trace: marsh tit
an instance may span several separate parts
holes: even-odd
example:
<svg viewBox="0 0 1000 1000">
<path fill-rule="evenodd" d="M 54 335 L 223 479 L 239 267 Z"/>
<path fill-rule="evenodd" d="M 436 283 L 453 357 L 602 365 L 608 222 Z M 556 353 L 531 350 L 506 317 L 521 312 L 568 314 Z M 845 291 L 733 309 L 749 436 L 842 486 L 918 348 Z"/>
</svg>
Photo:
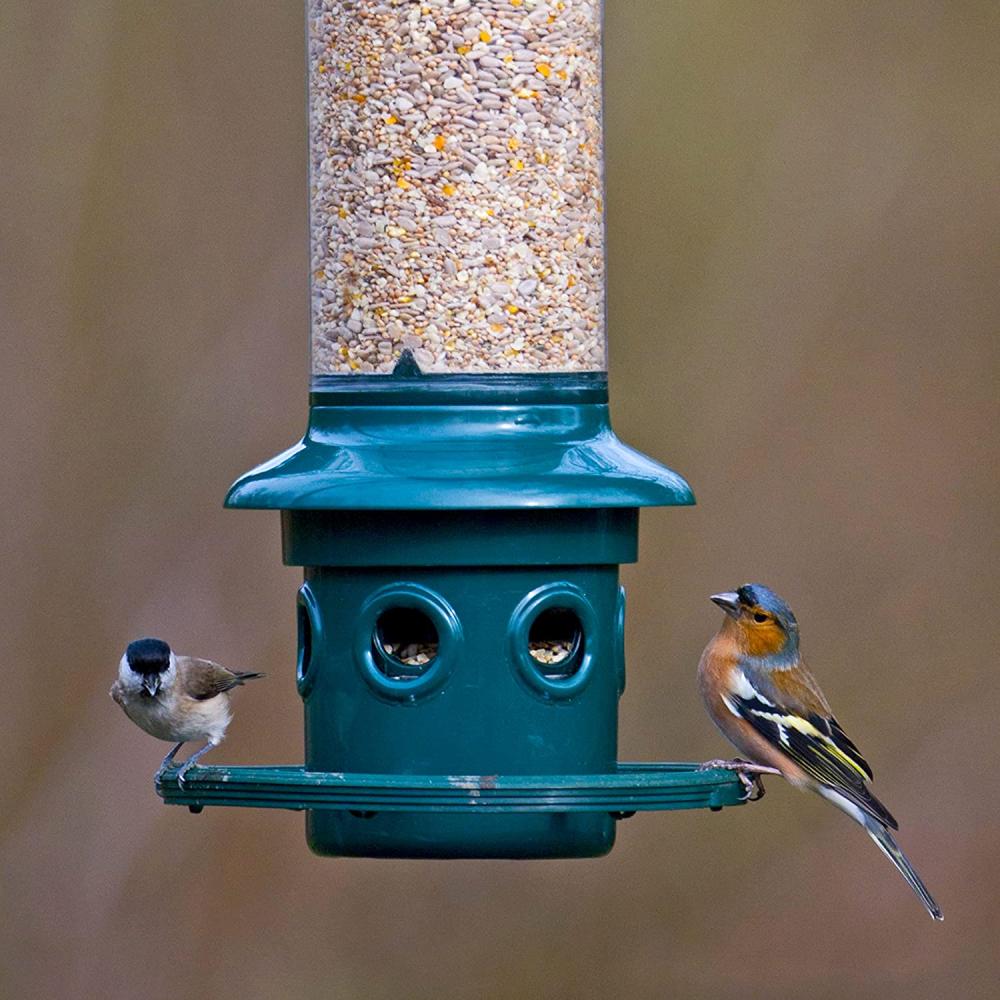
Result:
<svg viewBox="0 0 1000 1000">
<path fill-rule="evenodd" d="M 141 638 L 130 643 L 120 661 L 117 680 L 111 688 L 110 695 L 132 721 L 152 736 L 176 744 L 165 757 L 156 775 L 160 776 L 186 741 L 205 740 L 207 744 L 189 757 L 180 768 L 177 775 L 178 783 L 183 787 L 185 774 L 206 753 L 221 742 L 231 718 L 229 690 L 264 674 L 254 672 L 232 671 L 211 661 L 175 654 L 166 642 L 157 638 Z"/>
</svg>

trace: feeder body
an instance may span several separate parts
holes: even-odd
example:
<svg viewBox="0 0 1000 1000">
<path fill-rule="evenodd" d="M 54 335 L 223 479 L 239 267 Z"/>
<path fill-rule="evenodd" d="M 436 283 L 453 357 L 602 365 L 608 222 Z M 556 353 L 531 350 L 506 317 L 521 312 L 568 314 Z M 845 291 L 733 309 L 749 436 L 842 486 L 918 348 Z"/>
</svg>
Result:
<svg viewBox="0 0 1000 1000">
<path fill-rule="evenodd" d="M 282 518 L 285 563 L 307 566 L 299 599 L 299 690 L 305 704 L 306 766 L 311 771 L 362 774 L 449 775 L 457 784 L 490 782 L 492 775 L 613 774 L 617 766 L 617 701 L 624 687 L 624 594 L 618 583 L 618 563 L 634 558 L 637 518 L 632 510 L 549 510 L 389 511 L 287 511 Z M 422 857 L 562 857 L 603 855 L 614 845 L 614 821 L 608 813 L 572 814 L 554 811 L 546 815 L 492 814 L 464 818 L 416 813 L 308 812 L 307 833 L 311 848 L 320 854 Z M 409 668 L 385 652 L 424 642 L 420 618 L 435 642 L 429 662 Z M 394 635 L 381 631 L 399 613 L 406 614 Z"/>
<path fill-rule="evenodd" d="M 622 675 L 617 607 L 620 600 L 617 566 L 434 566 L 428 567 L 308 568 L 304 586 L 310 660 L 300 668 L 300 687 L 304 690 L 307 769 L 320 772 L 451 775 L 456 783 L 490 781 L 490 775 L 611 774 L 616 766 L 618 700 Z M 398 813 L 366 816 L 337 811 L 310 811 L 306 831 L 312 849 L 320 854 L 445 857 L 556 857 L 606 854 L 614 840 L 614 820 L 607 814 L 455 817 Z M 438 643 L 434 659 L 402 681 L 386 675 L 392 658 L 379 654 L 379 619 L 389 619 L 400 606 L 434 616 Z M 541 663 L 531 654 L 532 624 L 553 606 L 570 607 L 580 626 L 580 650 L 565 663 Z M 478 514 L 479 532 L 490 534 L 491 516 Z"/>
<path fill-rule="evenodd" d="M 693 499 L 683 479 L 622 444 L 610 430 L 604 386 L 553 383 L 573 376 L 512 376 L 495 388 L 475 381 L 459 386 L 449 376 L 389 377 L 357 392 L 352 377 L 313 395 L 308 434 L 299 445 L 242 478 L 229 493 L 229 506 L 281 509 L 284 561 L 306 569 L 298 599 L 299 643 L 298 688 L 304 702 L 306 772 L 339 775 L 444 776 L 475 798 L 492 781 L 522 775 L 558 781 L 569 775 L 616 775 L 617 700 L 624 687 L 624 595 L 618 583 L 618 567 L 636 559 L 639 505 L 689 504 Z M 550 812 L 491 809 L 463 817 L 437 814 L 415 795 L 414 810 L 314 809 L 306 811 L 309 846 L 319 854 L 394 857 L 570 857 L 602 855 L 613 846 L 615 821 L 612 812 L 560 810 L 560 794 L 554 788 Z M 457 395 L 452 405 L 424 400 Z"/>
<path fill-rule="evenodd" d="M 424 373 L 582 372 L 606 370 L 600 0 L 553 0 L 393 3 L 376 0 L 307 0 L 312 272 L 312 368 L 314 376 L 390 373 L 407 349 Z"/>
</svg>

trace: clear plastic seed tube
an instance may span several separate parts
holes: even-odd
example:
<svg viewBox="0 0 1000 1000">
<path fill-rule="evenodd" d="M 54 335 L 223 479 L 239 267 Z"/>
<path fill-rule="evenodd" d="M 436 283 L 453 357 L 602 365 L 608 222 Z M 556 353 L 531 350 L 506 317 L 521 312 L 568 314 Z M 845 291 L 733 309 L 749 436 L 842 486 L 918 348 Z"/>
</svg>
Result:
<svg viewBox="0 0 1000 1000">
<path fill-rule="evenodd" d="M 606 369 L 601 101 L 601 1 L 592 0 L 307 0 L 311 185 L 312 363 L 314 375 L 391 373 L 405 349 L 426 373 L 584 372 Z"/>
</svg>

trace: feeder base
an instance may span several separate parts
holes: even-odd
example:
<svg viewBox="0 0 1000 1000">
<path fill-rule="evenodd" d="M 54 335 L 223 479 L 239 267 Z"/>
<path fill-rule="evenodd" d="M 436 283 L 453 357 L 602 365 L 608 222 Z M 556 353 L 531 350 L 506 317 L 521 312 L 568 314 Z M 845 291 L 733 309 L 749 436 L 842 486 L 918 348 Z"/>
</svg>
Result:
<svg viewBox="0 0 1000 1000">
<path fill-rule="evenodd" d="M 608 853 L 614 844 L 615 822 L 637 812 L 695 808 L 714 809 L 743 804 L 743 788 L 734 773 L 719 769 L 700 770 L 694 763 L 621 763 L 612 774 L 520 776 L 370 775 L 306 771 L 303 767 L 197 767 L 188 772 L 183 788 L 177 784 L 175 767 L 162 774 L 155 787 L 166 803 L 201 808 L 209 804 L 307 810 L 307 837 L 311 848 L 320 855 L 411 858 L 548 858 L 593 857 Z"/>
<path fill-rule="evenodd" d="M 407 813 L 365 813 L 332 811 L 309 811 L 306 823 L 307 843 L 314 854 L 325 856 L 424 859 L 543 859 L 600 857 L 610 852 L 615 841 L 615 821 L 607 814 L 574 813 L 454 815 Z"/>
</svg>

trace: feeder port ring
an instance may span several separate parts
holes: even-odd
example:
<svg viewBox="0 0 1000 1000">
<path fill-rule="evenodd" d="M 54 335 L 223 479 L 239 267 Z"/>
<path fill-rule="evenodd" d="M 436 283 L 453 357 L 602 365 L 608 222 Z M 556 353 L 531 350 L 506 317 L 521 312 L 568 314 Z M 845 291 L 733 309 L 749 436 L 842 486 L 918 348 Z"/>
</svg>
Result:
<svg viewBox="0 0 1000 1000">
<path fill-rule="evenodd" d="M 319 605 L 312 589 L 307 582 L 302 585 L 297 596 L 298 628 L 298 654 L 296 668 L 296 686 L 300 696 L 304 701 L 308 698 L 316 682 L 317 672 L 313 654 L 314 649 L 322 645 L 323 637 L 323 624 Z"/>
<path fill-rule="evenodd" d="M 353 650 L 355 663 L 368 687 L 382 700 L 405 705 L 412 705 L 437 693 L 447 681 L 460 658 L 463 644 L 462 627 L 452 606 L 437 592 L 421 584 L 399 582 L 380 588 L 362 606 L 355 626 Z M 377 633 L 378 622 L 383 614 L 405 609 L 413 611 L 427 618 L 437 636 L 437 650 L 425 671 L 406 677 L 391 677 L 385 669 L 386 650 Z"/>
<path fill-rule="evenodd" d="M 526 596 L 515 609 L 508 630 L 509 655 L 518 679 L 529 692 L 547 701 L 567 701 L 579 695 L 589 682 L 594 668 L 594 637 L 599 629 L 597 616 L 591 603 L 581 589 L 568 581 L 560 580 L 538 587 Z M 544 612 L 567 612 L 575 620 L 577 628 L 565 662 L 573 668 L 566 676 L 556 679 L 545 672 L 544 665 L 538 661 L 530 650 L 530 635 L 533 627 L 541 618 Z"/>
</svg>

